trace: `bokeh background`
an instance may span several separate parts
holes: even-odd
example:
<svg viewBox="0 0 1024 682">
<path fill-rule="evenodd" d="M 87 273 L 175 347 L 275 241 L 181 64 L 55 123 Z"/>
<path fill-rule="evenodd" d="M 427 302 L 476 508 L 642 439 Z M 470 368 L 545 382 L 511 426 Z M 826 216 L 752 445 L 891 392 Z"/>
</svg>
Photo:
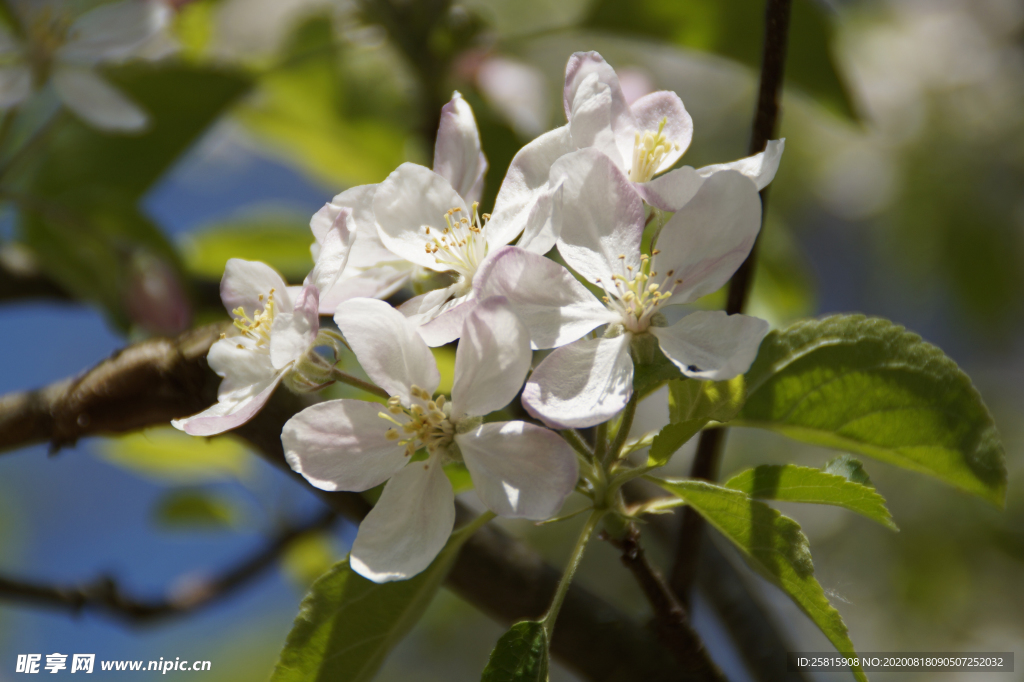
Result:
<svg viewBox="0 0 1024 682">
<path fill-rule="evenodd" d="M 763 11 L 762 0 L 177 0 L 174 27 L 177 53 L 159 62 L 110 67 L 105 72 L 151 113 L 152 131 L 136 139 L 102 136 L 58 110 L 53 94 L 41 93 L 30 112 L 38 123 L 63 118 L 15 179 L 74 207 L 75 220 L 51 222 L 7 207 L 0 218 L 0 271 L 55 285 L 30 299 L 8 286 L 0 301 L 0 393 L 32 388 L 78 373 L 131 341 L 224 317 L 214 287 L 229 256 L 266 260 L 297 282 L 310 267 L 308 217 L 343 188 L 380 181 L 404 160 L 429 164 L 439 108 L 457 88 L 474 107 L 490 166 L 483 207 L 488 210 L 514 151 L 540 133 L 564 122 L 560 92 L 565 61 L 575 50 L 598 50 L 616 68 L 631 98 L 659 88 L 677 91 L 694 119 L 694 140 L 682 163 L 698 166 L 745 156 L 753 107 Z M 1024 458 L 1020 415 L 1024 402 L 1024 5 L 1019 0 L 795 0 L 781 130 L 787 148 L 772 193 L 750 311 L 781 327 L 800 317 L 852 311 L 894 319 L 943 349 L 970 374 L 993 412 L 1006 446 L 1010 478 L 1005 512 L 930 480 L 872 461 L 864 463 L 901 529 L 897 535 L 840 509 L 785 507 L 810 537 L 817 575 L 850 627 L 853 643 L 862 651 L 1015 651 L 1024 656 Z M 50 457 L 41 445 L 0 457 L 0 574 L 64 584 L 114 577 L 125 590 L 148 597 L 179 590 L 258 549 L 275 529 L 316 515 L 317 500 L 228 437 L 206 442 L 159 429 L 118 439 L 91 439 Z M 95 653 L 98 659 L 211 659 L 207 681 L 267 679 L 309 581 L 345 552 L 355 528 L 342 524 L 299 544 L 253 586 L 202 612 L 136 629 L 91 614 L 76 617 L 0 602 L 0 680 L 18 679 L 13 667 L 18 653 Z M 502 628 L 445 591 L 383 669 L 380 680 L 475 680 Z M 722 474 L 753 464 L 794 462 L 820 466 L 835 453 L 760 432 L 731 432 Z M 647 605 L 610 548 L 596 542 L 578 579 L 641 620 Z M 780 592 L 751 576 L 750 582 L 796 650 L 827 651 L 830 645 Z M 695 619 L 731 680 L 750 679 L 715 615 L 698 596 Z M 507 525 L 557 562 L 567 556 L 576 527 Z M 654 428 L 668 417 L 664 407 L 647 405 L 636 428 Z M 668 553 L 650 533 L 651 553 L 666 567 Z M 74 1 L 54 4 L 78 12 L 97 3 Z M 688 467 L 689 447 L 671 465 L 681 474 Z M 977 679 L 968 674 L 940 673 L 937 681 Z M 552 680 L 575 679 L 558 667 Z"/>
</svg>

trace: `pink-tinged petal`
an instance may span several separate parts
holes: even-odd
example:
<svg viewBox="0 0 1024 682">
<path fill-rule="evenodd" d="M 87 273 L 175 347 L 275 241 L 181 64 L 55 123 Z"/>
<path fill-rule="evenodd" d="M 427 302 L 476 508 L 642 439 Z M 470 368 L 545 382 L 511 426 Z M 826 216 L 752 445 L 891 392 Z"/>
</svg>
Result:
<svg viewBox="0 0 1024 682">
<path fill-rule="evenodd" d="M 568 265 L 593 282 L 602 281 L 611 286 L 613 273 L 632 279 L 628 266 L 638 271 L 640 264 L 640 248 L 645 222 L 643 203 L 624 174 L 606 156 L 595 149 L 583 149 L 560 158 L 552 169 L 552 181 L 561 181 L 563 185 L 562 228 L 557 245 L 560 253 Z"/>
<path fill-rule="evenodd" d="M 358 573 L 369 580 L 379 583 L 408 579 L 426 569 L 445 545 L 453 529 L 455 518 L 453 490 L 437 456 L 427 460 L 410 464 L 395 474 L 386 485 L 378 502 L 361 523 L 350 554 L 350 566 Z"/>
<path fill-rule="evenodd" d="M 469 203 L 479 201 L 482 192 L 484 176 L 488 167 L 486 159 L 482 152 L 478 128 L 470 105 L 462 98 L 460 93 L 455 92 L 452 99 L 443 107 L 435 145 L 433 171 L 449 181 L 454 190 Z"/>
<path fill-rule="evenodd" d="M 114 87 L 90 68 L 61 65 L 54 69 L 51 80 L 62 102 L 73 112 L 87 123 L 101 130 L 113 132 L 137 132 L 143 130 L 148 122 L 147 114 L 119 90 Z"/>
<path fill-rule="evenodd" d="M 410 388 L 415 385 L 432 394 L 441 382 L 436 363 L 430 350 L 401 312 L 382 301 L 371 299 L 353 299 L 339 305 L 334 319 L 370 379 L 393 396 L 399 396 L 405 405 L 411 404 Z"/>
<path fill-rule="evenodd" d="M 412 163 L 404 163 L 377 187 L 373 202 L 380 240 L 392 252 L 411 262 L 436 271 L 447 271 L 451 267 L 439 264 L 434 256 L 426 252 L 425 247 L 446 228 L 445 214 L 451 209 L 459 208 L 461 217 L 471 216 L 466 204 L 446 179 L 430 170 Z M 427 226 L 431 231 L 431 235 L 426 232 Z"/>
<path fill-rule="evenodd" d="M 536 202 L 531 210 L 522 234 L 516 245 L 520 248 L 537 254 L 544 255 L 554 247 L 561 233 L 562 219 L 562 183 L 558 182 L 555 186 L 547 186 L 538 193 Z"/>
<path fill-rule="evenodd" d="M 0 69 L 0 110 L 11 108 L 19 104 L 27 98 L 32 92 L 32 75 L 30 70 L 23 66 L 13 66 Z"/>
<path fill-rule="evenodd" d="M 655 172 L 659 173 L 672 167 L 690 145 L 693 133 L 693 123 L 680 98 L 675 93 L 667 91 L 658 91 L 642 97 L 633 104 L 631 108 L 637 122 L 637 130 L 641 135 L 648 131 L 656 134 L 661 124 L 665 120 L 663 134 L 673 146 L 662 159 Z M 634 140 L 630 139 L 629 144 L 629 154 L 627 164 L 631 158 Z"/>
<path fill-rule="evenodd" d="M 484 424 L 469 432 L 455 436 L 473 482 L 475 491 L 487 508 L 501 516 L 541 520 L 549 518 L 558 512 L 565 500 L 574 491 L 578 478 L 578 465 L 574 451 L 559 435 L 545 428 L 519 421 Z"/>
<path fill-rule="evenodd" d="M 623 157 L 618 145 L 618 134 L 632 138 L 634 133 L 631 128 L 618 131 L 613 127 L 613 103 L 611 91 L 608 85 L 599 81 L 596 74 L 591 74 L 580 84 L 572 109 L 569 126 L 573 146 L 578 149 L 593 147 L 605 154 L 621 169 L 626 170 L 628 157 Z"/>
<path fill-rule="evenodd" d="M 216 404 L 204 411 L 190 417 L 171 421 L 172 426 L 194 436 L 213 436 L 233 429 L 252 419 L 267 402 L 283 377 L 283 373 L 278 373 L 266 379 L 263 383 L 252 385 L 248 391 L 237 391 L 220 398 Z"/>
<path fill-rule="evenodd" d="M 774 178 L 778 168 L 784 148 L 785 139 L 768 141 L 765 151 L 743 159 L 728 163 L 711 165 L 698 169 L 697 173 L 702 177 L 707 177 L 715 173 L 727 170 L 735 170 L 750 178 L 760 190 L 767 186 Z"/>
<path fill-rule="evenodd" d="M 309 285 L 303 287 L 296 299 L 293 311 L 276 314 L 271 328 L 270 347 L 270 355 L 273 366 L 279 370 L 298 360 L 311 348 L 319 330 L 319 299 L 316 287 Z"/>
<path fill-rule="evenodd" d="M 568 61 L 566 69 L 565 84 L 563 94 L 563 104 L 567 119 L 572 120 L 574 104 L 578 98 L 581 85 L 593 74 L 599 82 L 607 86 L 612 102 L 612 126 L 617 131 L 626 129 L 633 125 L 633 116 L 624 96 L 617 76 L 611 66 L 596 52 L 579 52 L 573 54 Z"/>
<path fill-rule="evenodd" d="M 444 320 L 441 324 L 424 334 L 424 326 L 429 324 L 450 312 L 454 312 L 470 299 L 472 293 L 457 295 L 464 287 L 460 284 L 455 284 L 445 288 L 432 290 L 404 302 L 398 309 L 418 332 L 429 346 L 443 345 L 457 339 L 462 326 L 452 329 L 449 323 L 453 321 L 454 317 Z M 453 332 L 452 337 L 442 339 L 438 337 L 446 337 Z"/>
<path fill-rule="evenodd" d="M 675 287 L 672 303 L 687 303 L 720 289 L 744 261 L 753 245 L 760 227 L 761 203 L 755 186 L 749 179 L 735 171 L 722 171 L 707 178 L 693 198 L 667 222 L 659 234 L 657 248 L 661 253 L 655 257 L 653 267 L 659 274 L 655 281 L 667 277 L 663 292 Z"/>
<path fill-rule="evenodd" d="M 479 301 L 494 296 L 504 296 L 529 331 L 533 347 L 539 349 L 558 347 L 574 341 L 600 325 L 616 321 L 616 317 L 589 292 L 566 268 L 540 255 L 515 247 L 505 247 L 491 255 L 480 269 L 474 279 L 474 290 Z"/>
<path fill-rule="evenodd" d="M 373 198 L 379 185 L 371 184 L 353 187 L 335 196 L 329 204 L 336 209 L 349 209 L 351 213 L 352 229 L 361 236 L 367 235 L 378 241 L 376 222 L 373 212 Z M 331 220 L 317 220 L 316 214 L 311 222 L 310 226 L 317 241 L 321 241 L 333 223 L 333 216 L 326 214 Z"/>
<path fill-rule="evenodd" d="M 68 29 L 68 41 L 56 51 L 56 59 L 91 64 L 103 61 L 115 61 L 130 56 L 145 43 L 169 26 L 172 16 L 170 6 L 158 0 L 125 0 L 112 4 L 102 5 L 83 14 Z"/>
<path fill-rule="evenodd" d="M 268 295 L 273 290 L 278 313 L 291 311 L 292 307 L 286 284 L 281 276 L 274 269 L 262 262 L 231 258 L 226 264 L 220 287 L 221 298 L 226 308 L 230 313 L 240 306 L 250 318 L 258 311 L 264 309 Z"/>
<path fill-rule="evenodd" d="M 585 339 L 555 350 L 535 369 L 524 389 L 522 401 L 528 412 L 552 428 L 575 428 L 592 426 L 608 420 L 624 408 L 632 393 L 633 364 L 629 351 L 631 334 L 624 334 L 614 338 Z"/>
<path fill-rule="evenodd" d="M 454 341 L 460 337 L 466 320 L 476 307 L 477 301 L 475 294 L 471 292 L 470 294 L 453 299 L 443 305 L 441 311 L 431 320 L 421 323 L 417 330 L 429 347 L 438 347 Z"/>
<path fill-rule="evenodd" d="M 319 242 L 320 247 L 316 255 L 314 268 L 306 278 L 306 282 L 312 284 L 320 291 L 328 291 L 334 286 L 343 274 L 350 257 L 351 249 L 356 237 L 356 232 L 348 226 L 351 221 L 351 209 L 335 207 L 331 204 L 327 204 L 314 216 L 313 221 L 318 221 L 318 216 L 324 219 L 331 218 L 331 225 Z"/>
<path fill-rule="evenodd" d="M 281 438 L 288 464 L 314 486 L 322 490 L 361 492 L 383 483 L 409 462 L 403 446 L 385 436 L 392 424 L 381 417 L 383 405 L 357 400 L 333 400 L 314 405 L 303 410 L 287 421 L 282 430 Z"/>
<path fill-rule="evenodd" d="M 761 319 L 738 314 L 728 315 L 723 311 L 698 311 L 687 316 L 671 327 L 652 327 L 649 331 L 656 336 L 663 352 L 685 375 L 704 380 L 728 380 L 746 372 L 756 357 L 760 343 L 769 330 L 769 324 Z"/>
<path fill-rule="evenodd" d="M 466 320 L 457 349 L 452 394 L 452 418 L 457 419 L 464 415 L 484 416 L 509 404 L 517 395 L 530 368 L 532 356 L 528 331 L 503 297 L 492 297 L 478 303 Z"/>
<path fill-rule="evenodd" d="M 551 167 L 558 158 L 574 150 L 567 125 L 542 135 L 524 146 L 513 158 L 495 201 L 495 207 L 486 229 L 489 243 L 508 244 L 525 229 L 528 223 L 534 206 L 547 188 Z"/>
<path fill-rule="evenodd" d="M 665 211 L 672 212 L 678 211 L 690 201 L 700 188 L 705 180 L 692 167 L 686 166 L 668 172 L 645 183 L 634 183 L 633 187 L 642 198 L 649 204 Z"/>
</svg>

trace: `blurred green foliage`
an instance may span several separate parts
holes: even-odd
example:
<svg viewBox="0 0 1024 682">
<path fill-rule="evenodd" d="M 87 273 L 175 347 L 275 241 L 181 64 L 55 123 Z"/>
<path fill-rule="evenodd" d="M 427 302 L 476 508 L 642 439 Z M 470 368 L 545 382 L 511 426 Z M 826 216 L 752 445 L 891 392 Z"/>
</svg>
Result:
<svg viewBox="0 0 1024 682">
<path fill-rule="evenodd" d="M 168 426 L 155 428 L 104 441 L 98 449 L 99 456 L 105 460 L 161 484 L 168 485 L 196 484 L 206 482 L 248 478 L 251 470 L 251 453 L 231 435 L 212 438 L 195 438 Z"/>
</svg>

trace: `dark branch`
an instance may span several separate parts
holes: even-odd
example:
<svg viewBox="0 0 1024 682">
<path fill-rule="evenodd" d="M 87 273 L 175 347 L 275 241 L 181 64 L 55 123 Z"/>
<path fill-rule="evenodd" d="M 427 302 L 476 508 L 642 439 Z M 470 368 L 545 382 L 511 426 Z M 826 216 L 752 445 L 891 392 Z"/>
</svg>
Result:
<svg viewBox="0 0 1024 682">
<path fill-rule="evenodd" d="M 130 347 L 76 378 L 39 390 L 0 398 L 0 451 L 47 441 L 57 448 L 87 436 L 131 431 L 195 412 L 214 402 L 218 379 L 207 367 L 204 356 L 223 328 L 215 325 L 184 334 L 176 340 L 152 340 Z M 705 679 L 681 670 L 653 636 L 599 597 L 574 584 L 564 603 L 552 647 L 553 654 L 586 679 L 602 682 L 636 679 L 667 681 Z M 488 614 L 508 623 L 544 614 L 561 574 L 531 549 L 490 524 L 467 541 L 447 581 L 449 587 Z M 309 401 L 281 389 L 255 419 L 233 432 L 249 442 L 269 461 L 307 485 L 285 462 L 280 436 L 283 424 Z M 358 494 L 314 491 L 334 510 L 358 521 L 369 511 L 370 505 Z"/>
<path fill-rule="evenodd" d="M 783 83 L 791 4 L 791 0 L 767 0 L 761 74 L 757 107 L 752 127 L 750 154 L 762 152 L 776 131 Z M 675 558 L 670 578 L 670 585 L 683 603 L 688 603 L 690 590 L 695 580 L 704 524 L 699 515 L 687 506 L 682 513 L 683 518 L 676 545 Z M 691 470 L 691 477 L 714 480 L 724 447 L 726 429 L 706 429 L 701 434 Z M 758 244 L 757 240 L 747 258 L 734 275 L 729 284 L 726 312 L 730 314 L 742 313 L 752 286 Z M 762 213 L 762 228 L 767 205 L 767 188 L 761 191 Z"/>
<path fill-rule="evenodd" d="M 711 659 L 700 637 L 691 626 L 687 611 L 679 602 L 659 572 L 649 561 L 640 543 L 640 531 L 635 525 L 631 525 L 623 538 L 617 539 L 607 535 L 602 536 L 621 551 L 621 561 L 634 576 L 654 612 L 654 627 L 661 641 L 684 669 L 696 671 L 699 677 L 725 682 L 726 678 Z"/>
<path fill-rule="evenodd" d="M 188 614 L 222 600 L 239 591 L 274 566 L 285 551 L 294 541 L 309 533 L 327 529 L 337 520 L 338 514 L 332 510 L 326 510 L 308 523 L 282 530 L 260 551 L 210 579 L 193 585 L 185 592 L 148 600 L 125 595 L 111 577 L 104 577 L 87 584 L 61 587 L 0 576 L 0 598 L 34 606 L 59 609 L 76 614 L 86 611 L 101 612 L 114 618 L 134 624 L 148 623 L 174 616 Z"/>
</svg>

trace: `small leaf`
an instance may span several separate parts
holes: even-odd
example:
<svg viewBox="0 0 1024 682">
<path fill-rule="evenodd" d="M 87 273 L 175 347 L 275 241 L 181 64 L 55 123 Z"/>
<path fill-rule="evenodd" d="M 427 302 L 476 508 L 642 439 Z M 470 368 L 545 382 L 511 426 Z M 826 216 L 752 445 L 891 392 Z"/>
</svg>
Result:
<svg viewBox="0 0 1024 682">
<path fill-rule="evenodd" d="M 711 421 L 725 422 L 731 419 L 742 406 L 745 393 L 743 376 L 728 381 L 714 382 L 691 379 L 669 381 L 669 403 L 670 423 L 661 430 L 652 443 L 647 466 L 652 467 L 664 466 L 673 454 Z"/>
<path fill-rule="evenodd" d="M 867 456 L 934 477 L 1001 506 L 1005 499 L 1006 473 L 1003 448 L 992 417 L 970 379 L 941 350 L 886 320 L 850 315 L 801 322 L 767 336 L 747 377 L 747 400 L 732 425 L 772 429 L 794 439 Z"/>
<path fill-rule="evenodd" d="M 847 454 L 842 454 L 827 462 L 823 470 L 828 473 L 844 477 L 846 479 L 865 486 L 874 487 L 869 476 L 863 467 L 860 461 Z"/>
<path fill-rule="evenodd" d="M 764 503 L 751 499 L 747 494 L 694 479 L 661 480 L 652 477 L 651 480 L 682 499 L 727 538 L 737 546 L 752 568 L 784 591 L 811 618 L 842 655 L 856 656 L 845 624 L 840 615 L 831 605 L 813 574 L 813 565 L 807 540 L 797 523 Z M 858 681 L 867 682 L 867 678 L 858 666 L 853 671 Z"/>
<path fill-rule="evenodd" d="M 236 524 L 237 518 L 235 507 L 226 499 L 203 490 L 176 490 L 168 493 L 158 501 L 153 513 L 154 519 L 160 526 L 175 530 L 216 530 L 229 528 Z"/>
<path fill-rule="evenodd" d="M 190 436 L 170 427 L 159 427 L 117 438 L 106 440 L 97 453 L 108 462 L 163 484 L 192 484 L 204 482 L 246 477 L 250 470 L 251 458 L 246 448 L 231 436 L 224 436 L 205 439 Z"/>
<path fill-rule="evenodd" d="M 660 467 L 668 463 L 673 455 L 708 423 L 708 419 L 692 419 L 680 422 L 668 424 L 654 437 L 649 453 L 647 467 Z"/>
<path fill-rule="evenodd" d="M 548 682 L 548 646 L 547 635 L 542 623 L 534 621 L 524 621 L 515 624 L 499 639 L 482 674 L 481 682 Z"/>
<path fill-rule="evenodd" d="M 885 499 L 872 488 L 852 481 L 842 476 L 812 468 L 793 465 L 764 465 L 741 472 L 727 481 L 723 486 L 741 491 L 753 498 L 805 503 L 823 504 L 842 507 L 861 514 L 893 530 L 898 530 L 885 504 Z"/>
<path fill-rule="evenodd" d="M 462 545 L 476 528 L 461 530 L 453 534 L 444 549 L 426 570 L 408 580 L 377 584 L 365 579 L 352 570 L 347 559 L 338 563 L 315 582 L 304 600 L 272 676 L 271 682 L 367 682 L 373 678 L 390 652 L 423 615 L 450 569 Z"/>
</svg>

